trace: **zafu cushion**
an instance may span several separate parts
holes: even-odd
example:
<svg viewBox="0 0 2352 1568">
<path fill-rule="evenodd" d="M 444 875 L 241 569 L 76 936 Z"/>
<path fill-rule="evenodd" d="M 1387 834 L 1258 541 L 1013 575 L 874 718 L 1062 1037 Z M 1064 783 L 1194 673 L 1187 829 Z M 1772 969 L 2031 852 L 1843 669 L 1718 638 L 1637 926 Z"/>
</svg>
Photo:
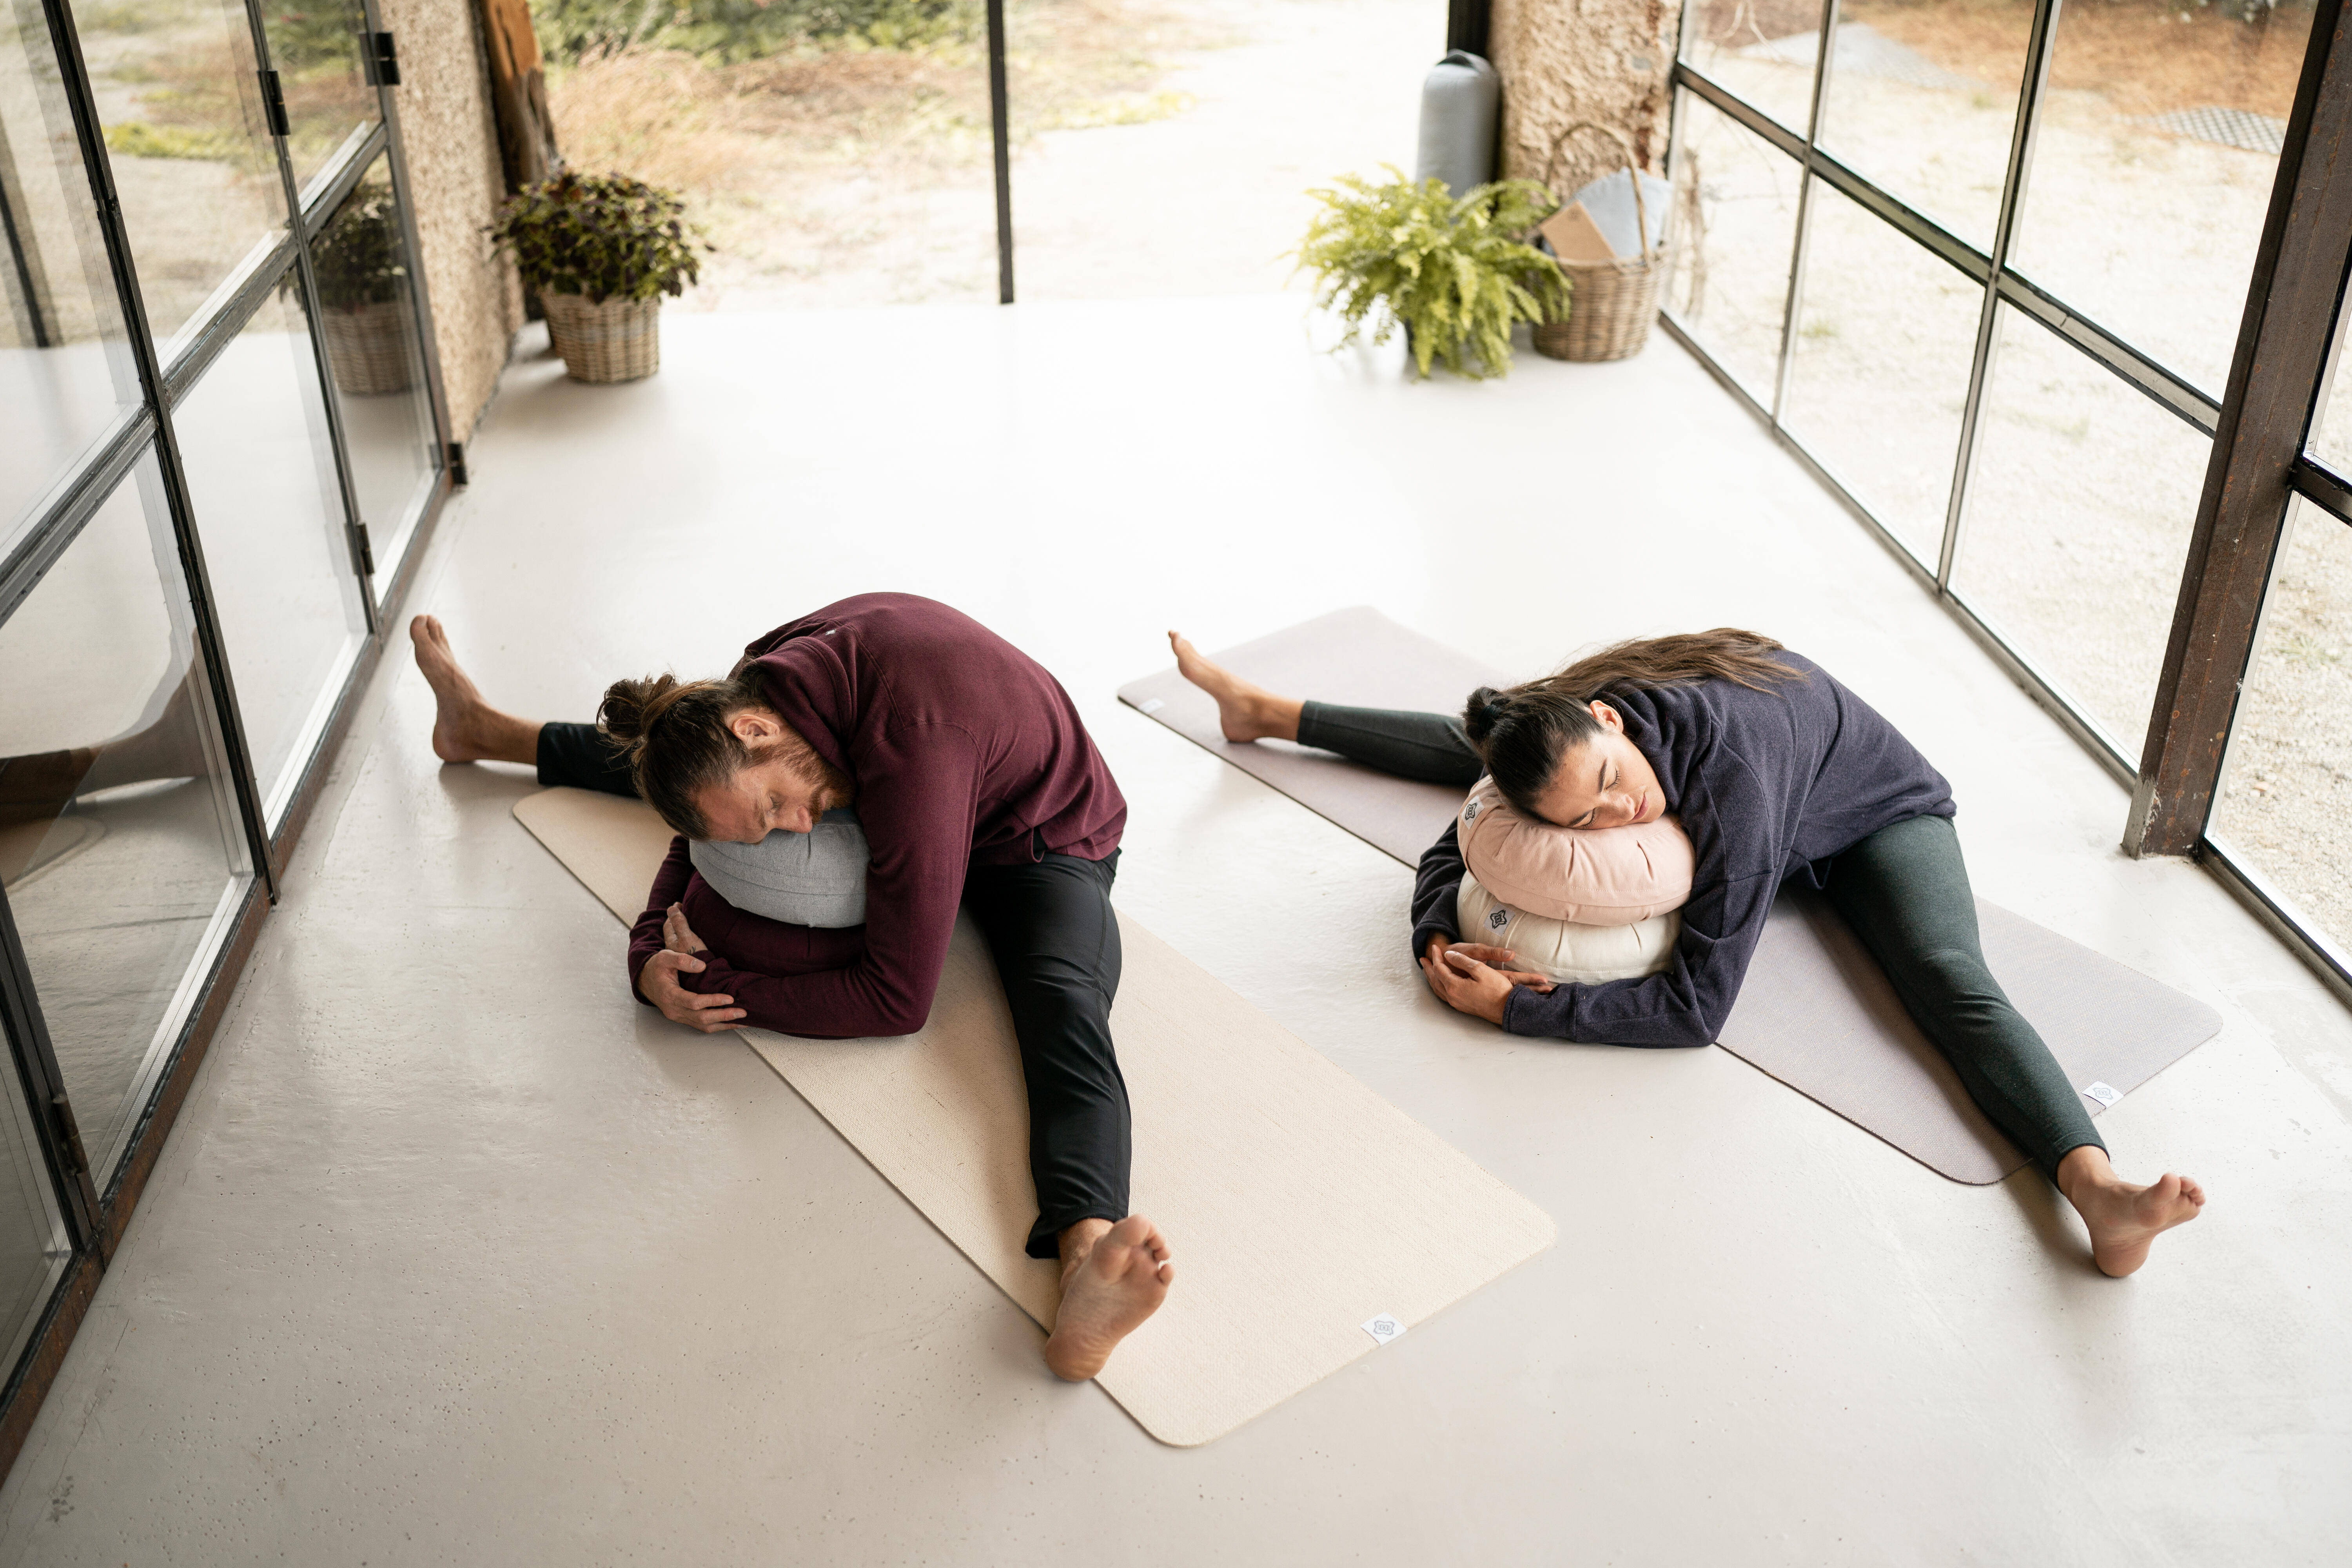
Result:
<svg viewBox="0 0 2352 1568">
<path fill-rule="evenodd" d="M 1671 962 L 1680 929 L 1679 913 L 1665 912 L 1629 924 L 1579 924 L 1520 910 L 1496 900 L 1475 876 L 1465 876 L 1457 891 L 1457 921 L 1464 940 L 1514 950 L 1517 968 L 1534 971 L 1557 983 L 1593 984 L 1644 976 L 1664 970 Z"/>
<path fill-rule="evenodd" d="M 834 929 L 861 925 L 866 920 L 866 883 L 869 854 L 866 841 L 854 810 L 837 809 L 824 813 L 810 834 L 774 832 L 757 844 L 690 840 L 689 859 L 706 883 L 731 907 L 784 923 Z"/>
<path fill-rule="evenodd" d="M 1456 816 L 1460 847 L 1468 871 L 1497 901 L 1528 914 L 1587 925 L 1633 925 L 1680 908 L 1688 899 L 1695 872 L 1695 850 L 1678 821 L 1669 815 L 1648 824 L 1600 829 L 1569 829 L 1532 820 L 1512 808 L 1488 777 L 1475 784 Z"/>
</svg>

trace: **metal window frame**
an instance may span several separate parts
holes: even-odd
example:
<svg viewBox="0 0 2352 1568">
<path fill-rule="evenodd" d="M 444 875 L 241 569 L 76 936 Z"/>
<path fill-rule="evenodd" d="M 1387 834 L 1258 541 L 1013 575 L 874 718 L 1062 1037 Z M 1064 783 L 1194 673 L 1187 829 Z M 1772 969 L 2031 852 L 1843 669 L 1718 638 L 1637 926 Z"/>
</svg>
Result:
<svg viewBox="0 0 2352 1568">
<path fill-rule="evenodd" d="M 2316 0 L 2311 38 L 2285 136 L 2213 455 L 2200 502 L 2124 842 L 2131 853 L 2196 856 L 2343 997 L 2352 1003 L 2352 958 L 2259 871 L 2249 855 L 2211 831 L 2221 789 L 2295 497 L 2338 522 L 2352 524 L 2352 490 L 2307 450 L 2347 330 L 2346 297 L 2352 281 L 2352 46 L 2342 0 Z"/>
<path fill-rule="evenodd" d="M 0 622 L 10 616 L 151 453 L 206 675 L 209 714 L 226 760 L 227 784 L 249 873 L 182 981 L 177 1030 L 158 1041 L 142 1073 L 141 1100 L 110 1162 L 93 1150 L 79 1160 L 53 1107 L 71 1112 L 35 983 L 5 894 L 0 892 L 0 1021 L 72 1253 L 0 1389 L 0 1475 L 13 1461 L 137 1203 L 266 917 L 279 895 L 283 868 L 322 784 L 336 746 L 385 647 L 394 607 L 408 587 L 457 478 L 452 421 L 438 353 L 394 86 L 364 68 L 377 111 L 303 188 L 295 182 L 285 136 L 271 136 L 287 227 L 252 249 L 168 346 L 154 337 L 101 130 L 94 90 L 68 0 L 42 0 L 43 16 L 105 254 L 106 279 L 117 306 L 137 396 L 70 462 L 16 529 L 0 569 Z M 173 414 L 271 291 L 290 277 L 303 300 L 336 482 L 367 633 L 333 693 L 273 832 L 264 810 Z M 403 555 L 368 573 L 349 436 L 325 346 L 311 248 L 334 210 L 381 156 L 395 189 L 431 425 L 434 484 L 422 488 Z M 268 35 L 257 0 L 243 0 L 257 69 L 271 69 Z M 371 39 L 382 30 L 374 0 L 351 0 Z M 31 323 L 37 345 L 51 335 L 38 320 Z M 23 273 L 11 214 L 11 249 Z"/>
<path fill-rule="evenodd" d="M 2351 326 L 2345 307 L 2352 279 L 2352 51 L 2346 40 L 2343 0 L 2318 0 L 2228 384 L 2220 400 L 2009 265 L 2032 166 L 2063 0 L 2038 0 L 2028 37 L 1992 248 L 1985 253 L 1818 146 L 1834 66 L 1839 0 L 1824 0 L 1820 25 L 1813 94 L 1803 132 L 1792 131 L 1678 57 L 1671 74 L 1677 148 L 1686 99 L 1703 101 L 1796 163 L 1801 185 L 1773 393 L 1769 404 L 1754 396 L 1706 350 L 1702 333 L 1662 309 L 1659 321 L 1850 510 L 2043 707 L 2135 794 L 2123 840 L 2128 853 L 2191 854 L 2201 859 L 2351 1001 L 2346 958 L 2247 863 L 2206 831 L 2290 495 L 2352 524 L 2352 483 L 2305 449 Z M 2107 731 L 1952 582 L 1967 532 L 1969 500 L 2003 307 L 2035 321 L 2214 443 L 2147 732 L 2137 752 Z M 1984 288 L 1940 549 L 1927 564 L 1783 425 L 1803 289 L 1815 180 L 1845 195 Z M 1696 0 L 1685 0 L 1683 43 Z"/>
<path fill-rule="evenodd" d="M 985 23 L 991 117 L 995 233 L 999 278 L 999 304 L 1010 305 L 1015 302 L 1013 238 L 1010 163 L 1009 101 L 1005 0 L 986 0 Z"/>
</svg>

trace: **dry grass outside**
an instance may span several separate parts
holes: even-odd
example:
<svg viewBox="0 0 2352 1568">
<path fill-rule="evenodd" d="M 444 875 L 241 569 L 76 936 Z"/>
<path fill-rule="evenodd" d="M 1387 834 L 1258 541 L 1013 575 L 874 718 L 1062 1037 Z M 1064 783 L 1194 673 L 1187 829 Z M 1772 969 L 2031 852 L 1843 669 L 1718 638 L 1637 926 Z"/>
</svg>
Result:
<svg viewBox="0 0 2352 1568">
<path fill-rule="evenodd" d="M 994 285 L 992 150 L 984 47 L 955 44 L 903 49 L 835 45 L 726 66 L 677 51 L 630 51 L 553 72 L 549 95 L 567 161 L 584 171 L 619 170 L 683 193 L 719 247 L 688 304 L 712 308 L 733 288 L 779 286 L 835 302 L 910 301 L 982 292 Z M 1044 132 L 1135 123 L 1183 111 L 1190 100 L 1157 89 L 1170 55 L 1225 41 L 1179 12 L 1139 0 L 1051 0 L 1010 7 L 1008 69 L 1015 146 Z"/>
<path fill-rule="evenodd" d="M 2208 106 L 2248 110 L 2284 120 L 2288 113 L 2311 24 L 2311 6 L 2290 0 L 2252 24 L 2199 4 L 2185 9 L 2179 0 L 2072 0 L 2062 9 L 2050 82 L 2056 89 L 2100 92 L 2117 113 L 2139 117 Z M 1865 24 L 1944 68 L 2007 96 L 2016 90 L 2034 7 L 2028 0 L 1843 0 L 1841 22 Z M 1821 0 L 1705 0 L 1691 18 L 1691 38 L 1730 51 L 1819 28 Z"/>
<path fill-rule="evenodd" d="M 2289 111 L 2311 25 L 2310 8 L 2290 3 L 2252 24 L 2201 7 L 2189 12 L 2166 0 L 2080 0 L 2062 9 L 2049 80 L 2054 89 L 2100 92 L 2116 113 L 2145 117 L 2202 106 L 2238 109 L 2284 120 Z M 1979 79 L 2000 93 L 2015 92 L 2034 7 L 2019 0 L 1852 0 L 1840 7 L 1842 20 L 1864 23 L 1948 71 Z"/>
</svg>

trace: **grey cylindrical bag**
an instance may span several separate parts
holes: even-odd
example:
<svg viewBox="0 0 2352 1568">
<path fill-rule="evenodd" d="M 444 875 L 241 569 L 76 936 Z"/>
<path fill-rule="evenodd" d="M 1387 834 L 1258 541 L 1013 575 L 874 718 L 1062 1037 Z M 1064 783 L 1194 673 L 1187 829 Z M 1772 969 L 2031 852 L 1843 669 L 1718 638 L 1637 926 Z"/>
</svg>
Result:
<svg viewBox="0 0 2352 1568">
<path fill-rule="evenodd" d="M 690 840 L 689 859 L 708 885 L 733 908 L 786 923 L 832 929 L 857 926 L 865 922 L 868 845 L 854 810 L 837 809 L 824 813 L 810 834 L 776 831 L 758 844 Z"/>
<path fill-rule="evenodd" d="M 1433 67 L 1424 80 L 1420 112 L 1416 179 L 1441 178 L 1455 197 L 1493 179 L 1500 100 L 1499 76 L 1486 58 L 1465 50 L 1452 50 Z"/>
</svg>

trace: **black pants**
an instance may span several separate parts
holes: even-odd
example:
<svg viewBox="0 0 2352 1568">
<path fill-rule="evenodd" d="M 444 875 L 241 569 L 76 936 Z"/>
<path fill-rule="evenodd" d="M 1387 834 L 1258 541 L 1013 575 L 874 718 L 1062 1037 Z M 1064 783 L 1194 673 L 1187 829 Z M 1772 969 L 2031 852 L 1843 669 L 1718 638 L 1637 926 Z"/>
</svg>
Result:
<svg viewBox="0 0 2352 1568">
<path fill-rule="evenodd" d="M 1983 961 L 1973 895 L 1951 819 L 1928 816 L 1892 824 L 1836 856 L 1825 887 L 1830 900 L 1883 967 L 1913 1019 L 1954 1068 L 1978 1107 L 2052 1178 L 2065 1152 L 2086 1144 L 2104 1148 L 2079 1096 L 2037 1032 L 2012 1005 Z M 1402 776 L 1468 788 L 1483 773 L 1483 765 L 1458 721 L 1435 714 L 1341 708 L 1309 701 L 1301 713 L 1299 742 Z"/>
<path fill-rule="evenodd" d="M 1117 851 L 1100 862 L 1045 852 L 1035 862 L 970 868 L 962 900 L 987 941 L 1013 1018 L 1029 1102 L 1031 1168 L 1040 1212 L 1025 1247 L 1032 1258 L 1055 1258 L 1060 1232 L 1083 1218 L 1116 1221 L 1128 1215 L 1131 1142 L 1129 1101 L 1114 1051 L 1108 1019 L 1120 976 L 1122 954 L 1118 928 L 1109 898 L 1118 857 Z M 541 727 L 536 761 L 541 783 L 635 796 L 634 779 L 593 726 L 557 722 Z"/>
</svg>

